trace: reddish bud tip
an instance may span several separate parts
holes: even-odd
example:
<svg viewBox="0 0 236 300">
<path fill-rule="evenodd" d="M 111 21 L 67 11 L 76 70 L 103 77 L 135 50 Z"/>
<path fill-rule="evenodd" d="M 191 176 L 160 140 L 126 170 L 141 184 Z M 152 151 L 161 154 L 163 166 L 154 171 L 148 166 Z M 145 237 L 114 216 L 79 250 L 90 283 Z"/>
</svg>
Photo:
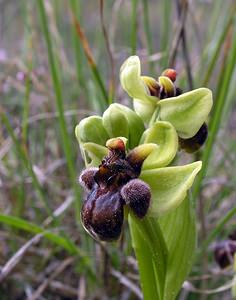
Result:
<svg viewBox="0 0 236 300">
<path fill-rule="evenodd" d="M 166 69 L 162 74 L 162 76 L 166 76 L 167 77 L 173 82 L 175 82 L 177 75 L 177 74 L 176 70 L 172 69 Z"/>
</svg>

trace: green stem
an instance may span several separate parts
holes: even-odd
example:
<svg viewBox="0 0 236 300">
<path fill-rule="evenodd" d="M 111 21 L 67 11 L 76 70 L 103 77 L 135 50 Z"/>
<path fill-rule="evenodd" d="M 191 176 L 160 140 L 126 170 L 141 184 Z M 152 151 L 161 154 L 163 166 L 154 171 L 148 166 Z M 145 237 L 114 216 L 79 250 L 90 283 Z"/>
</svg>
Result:
<svg viewBox="0 0 236 300">
<path fill-rule="evenodd" d="M 138 262 L 139 269 L 144 297 L 145 300 L 163 300 L 165 283 L 166 271 L 167 260 L 168 252 L 164 238 L 160 227 L 156 219 L 147 217 L 142 220 L 138 219 L 133 215 L 129 214 L 129 222 L 131 233 L 132 238 L 132 242 Z"/>
</svg>

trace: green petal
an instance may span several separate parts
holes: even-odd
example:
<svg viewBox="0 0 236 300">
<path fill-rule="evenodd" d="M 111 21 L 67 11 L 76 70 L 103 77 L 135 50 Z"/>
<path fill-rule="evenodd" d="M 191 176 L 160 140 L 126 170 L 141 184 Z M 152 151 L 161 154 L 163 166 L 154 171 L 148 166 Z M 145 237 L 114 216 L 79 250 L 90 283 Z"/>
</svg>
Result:
<svg viewBox="0 0 236 300">
<path fill-rule="evenodd" d="M 168 165 L 174 158 L 176 154 L 178 147 L 178 137 L 174 127 L 168 122 L 158 121 L 150 128 L 145 131 L 141 140 L 142 144 L 151 143 L 155 143 L 158 147 L 154 150 L 152 152 L 146 159 L 143 164 L 142 170 L 153 169 L 163 167 Z"/>
<path fill-rule="evenodd" d="M 81 145 L 81 151 L 86 164 L 86 167 L 93 166 L 98 166 L 100 165 L 103 158 L 107 155 L 108 150 L 106 147 L 93 143 L 89 143 L 89 142 Z"/>
<path fill-rule="evenodd" d="M 75 130 L 75 134 L 78 141 L 80 143 L 90 142 L 102 145 L 105 145 L 106 142 L 109 138 L 108 134 L 103 125 L 103 122 L 101 117 L 97 116 L 91 116 L 84 119 L 76 126 Z"/>
<path fill-rule="evenodd" d="M 141 137 L 145 129 L 142 119 L 131 109 L 125 106 L 116 103 L 111 105 L 110 105 L 108 109 L 104 112 L 103 119 L 103 123 L 108 132 L 111 137 L 115 137 L 122 136 L 128 138 L 128 142 L 127 147 L 131 149 L 138 145 Z"/>
<path fill-rule="evenodd" d="M 195 135 L 202 125 L 205 122 L 210 111 L 213 103 L 212 97 L 212 93 L 209 89 L 205 88 L 201 88 L 185 93 L 179 96 L 166 99 L 159 102 L 160 110 L 160 119 L 169 122 L 174 126 L 178 133 L 181 138 L 189 138 Z"/>
<path fill-rule="evenodd" d="M 144 101 L 140 99 L 134 98 L 133 101 L 133 106 L 136 113 L 142 118 L 143 122 L 144 122 L 148 124 L 152 118 L 152 117 L 155 112 L 157 105 L 157 103 L 155 103 Z M 151 95 L 150 97 L 152 97 Z"/>
<path fill-rule="evenodd" d="M 202 164 L 201 160 L 184 166 L 168 167 L 150 170 L 145 170 L 141 172 L 140 178 L 144 181 L 150 186 L 152 193 L 152 199 L 151 206 L 149 210 L 149 216 L 159 216 L 167 212 L 172 210 L 178 206 L 183 200 L 186 196 L 188 190 L 192 185 L 196 175 L 200 171 Z"/>
<path fill-rule="evenodd" d="M 140 61 L 138 56 L 131 56 L 125 61 L 121 67 L 120 72 L 120 81 L 123 88 L 129 95 L 130 97 L 134 98 L 134 109 L 140 116 L 144 122 L 148 122 L 151 118 L 156 108 L 158 99 L 157 97 L 151 96 L 148 88 L 144 82 L 141 77 L 141 68 Z"/>
</svg>

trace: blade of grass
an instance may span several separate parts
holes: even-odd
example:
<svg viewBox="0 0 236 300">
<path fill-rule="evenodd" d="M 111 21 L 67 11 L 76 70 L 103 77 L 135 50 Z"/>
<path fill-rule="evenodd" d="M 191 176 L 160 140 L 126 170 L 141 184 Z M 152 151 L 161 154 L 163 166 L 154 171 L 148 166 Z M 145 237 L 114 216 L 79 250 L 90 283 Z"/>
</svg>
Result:
<svg viewBox="0 0 236 300">
<path fill-rule="evenodd" d="M 186 71 L 188 79 L 189 88 L 190 90 L 194 89 L 194 85 L 193 78 L 191 70 L 191 64 L 189 56 L 189 54 L 187 46 L 186 37 L 185 27 L 185 23 L 184 21 L 183 26 L 181 32 L 181 36 L 183 55 L 184 59 L 186 68 Z M 181 15 L 186 13 L 187 15 L 188 11 L 188 3 L 189 2 L 185 1 L 176 0 L 178 16 L 180 20 L 181 19 Z"/>
<path fill-rule="evenodd" d="M 69 135 L 67 129 L 64 113 L 62 90 L 59 77 L 59 71 L 53 51 L 51 37 L 49 32 L 47 19 L 43 0 L 38 0 L 37 2 L 40 16 L 43 33 L 47 47 L 49 64 L 53 83 L 56 101 L 57 108 L 59 113 L 59 121 L 62 140 L 63 147 L 67 163 L 68 169 L 74 192 L 76 199 L 75 204 L 76 202 L 76 216 L 79 220 L 80 210 L 80 201 L 79 203 L 80 195 L 80 190 L 76 182 L 76 173 L 74 161 L 71 148 L 72 149 Z"/>
<path fill-rule="evenodd" d="M 75 27 L 73 27 L 72 30 L 72 38 L 74 50 L 75 59 L 76 63 L 76 69 L 77 79 L 80 84 L 81 88 L 83 88 L 85 92 L 86 98 L 88 94 L 86 82 L 84 79 L 83 68 L 83 61 L 82 50 L 79 39 L 78 40 L 77 33 Z M 81 5 L 80 0 L 70 0 L 70 7 L 71 11 L 73 11 L 75 15 L 78 20 L 81 20 Z"/>
<path fill-rule="evenodd" d="M 161 61 L 161 65 L 162 69 L 167 68 L 169 53 L 168 54 L 169 50 L 168 49 L 169 47 L 170 27 L 172 23 L 171 21 L 172 5 L 172 1 L 168 0 L 166 0 L 161 3 L 161 33 L 160 48 L 164 55 Z"/>
<path fill-rule="evenodd" d="M 83 252 L 83 250 L 78 247 L 73 243 L 70 239 L 63 236 L 63 237 L 52 232 L 49 229 L 45 230 L 45 229 L 38 226 L 33 223 L 26 221 L 20 218 L 8 215 L 2 214 L 0 214 L 0 223 L 13 227 L 17 228 L 18 230 L 22 230 L 30 233 L 37 234 L 43 234 L 44 237 L 56 245 L 66 250 L 69 254 L 73 255 L 77 255 L 81 258 L 81 262 L 89 271 L 91 276 L 91 274 L 93 274 L 92 266 L 90 264 L 90 260 L 86 259 L 88 258 L 87 254 Z"/>
<path fill-rule="evenodd" d="M 220 51 L 224 42 L 228 32 L 231 26 L 233 18 L 235 12 L 231 11 L 231 14 L 227 20 L 224 27 L 223 27 L 221 35 L 219 37 L 218 41 L 216 42 L 216 46 L 208 66 L 205 76 L 203 80 L 203 86 L 207 86 L 212 75 L 212 73 L 216 65 L 217 60 L 220 54 Z"/>
<path fill-rule="evenodd" d="M 26 64 L 28 69 L 27 71 L 25 83 L 24 105 L 23 105 L 22 126 L 22 142 L 26 147 L 27 142 L 28 124 L 27 119 L 28 121 L 30 104 L 31 82 L 31 73 L 33 68 L 32 49 L 32 35 L 30 15 L 31 10 L 30 3 L 28 6 L 26 5 L 24 10 L 25 30 L 25 37 L 26 59 Z"/>
<path fill-rule="evenodd" d="M 144 30 L 146 35 L 147 45 L 148 52 L 149 58 L 152 55 L 153 51 L 152 39 L 152 35 L 150 27 L 149 18 L 148 1 L 146 0 L 142 0 L 143 6 L 144 25 Z M 154 66 L 153 61 L 150 61 L 149 59 L 149 67 L 151 72 L 155 71 L 153 70 Z"/>
<path fill-rule="evenodd" d="M 232 37 L 231 44 L 232 42 L 232 47 L 228 49 L 228 55 L 226 61 L 224 61 L 224 67 L 221 74 L 219 76 L 218 84 L 218 88 L 216 93 L 217 101 L 216 101 L 212 117 L 209 126 L 209 136 L 202 156 L 203 166 L 199 174 L 193 189 L 193 198 L 195 201 L 200 192 L 202 182 L 207 171 L 210 159 L 213 149 L 214 142 L 216 138 L 218 132 L 222 117 L 223 108 L 225 104 L 225 100 L 227 96 L 228 88 L 229 87 L 236 62 L 236 19 L 234 16 L 234 21 L 232 24 L 233 28 Z"/>
<path fill-rule="evenodd" d="M 39 182 L 36 175 L 35 174 L 31 163 L 26 153 L 25 149 L 20 143 L 17 138 L 11 125 L 5 113 L 1 111 L 0 112 L 0 117 L 8 132 L 12 139 L 18 153 L 19 157 L 32 179 L 33 184 L 35 188 L 37 194 L 42 203 L 43 203 L 46 210 L 49 215 L 52 216 L 52 211 L 46 198 Z"/>
<path fill-rule="evenodd" d="M 87 39 L 84 33 L 79 21 L 72 12 L 73 19 L 73 23 L 75 27 L 78 36 L 81 42 L 86 58 L 87 58 L 88 64 L 94 77 L 94 80 L 102 95 L 100 105 L 103 111 L 107 106 L 107 105 L 111 104 L 111 100 L 106 90 L 105 86 L 98 69 L 94 59 Z"/>
<path fill-rule="evenodd" d="M 132 7 L 131 24 L 131 35 L 130 39 L 131 47 L 131 55 L 135 55 L 136 54 L 137 46 L 137 35 L 138 19 L 137 20 L 138 13 L 137 15 L 138 0 L 132 0 Z"/>
<path fill-rule="evenodd" d="M 111 44 L 110 46 L 109 38 L 104 18 L 104 1 L 102 0 L 100 0 L 100 17 L 102 30 L 106 46 L 108 56 L 110 64 L 110 81 L 109 94 L 110 102 L 111 104 L 115 93 L 115 70 L 114 61 L 112 53 Z"/>
</svg>

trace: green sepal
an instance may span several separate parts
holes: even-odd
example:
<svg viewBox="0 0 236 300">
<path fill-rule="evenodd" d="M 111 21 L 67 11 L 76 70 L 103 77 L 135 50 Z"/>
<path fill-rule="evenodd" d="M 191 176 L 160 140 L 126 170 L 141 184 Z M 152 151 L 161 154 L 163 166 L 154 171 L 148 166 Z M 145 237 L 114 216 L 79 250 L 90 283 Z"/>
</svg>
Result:
<svg viewBox="0 0 236 300">
<path fill-rule="evenodd" d="M 209 89 L 205 88 L 199 88 L 176 97 L 169 98 L 159 101 L 160 110 L 159 115 L 161 120 L 170 122 L 174 126 L 177 131 L 179 136 L 186 139 L 190 138 L 196 134 L 204 122 L 205 122 L 210 111 L 213 103 L 212 97 L 212 93 Z"/>
<path fill-rule="evenodd" d="M 108 109 L 104 112 L 103 117 L 103 123 L 110 136 L 111 137 L 115 137 L 122 136 L 128 138 L 127 147 L 131 149 L 138 145 L 141 137 L 145 129 L 144 124 L 142 120 L 134 111 L 127 107 L 120 104 L 115 103 L 110 105 Z"/>
<path fill-rule="evenodd" d="M 154 150 L 152 152 L 145 160 L 143 164 L 142 169 L 143 170 L 153 169 L 167 166 L 174 158 L 178 149 L 178 137 L 175 129 L 169 122 L 157 121 L 154 125 L 146 130 L 143 135 L 141 139 L 141 144 L 151 143 L 155 143 L 158 147 Z"/>
<path fill-rule="evenodd" d="M 149 122 L 153 114 L 156 109 L 159 98 L 150 95 L 148 87 L 142 79 L 141 74 L 141 69 L 140 60 L 138 56 L 131 56 L 122 64 L 120 71 L 120 81 L 123 88 L 134 101 L 134 108 L 137 113 L 142 119 L 145 122 Z"/>
<path fill-rule="evenodd" d="M 91 116 L 84 119 L 76 126 L 75 130 L 75 134 L 78 141 L 80 143 L 90 142 L 102 145 L 105 145 L 106 142 L 109 137 L 109 136 L 103 125 L 103 121 L 101 117 L 99 116 Z"/>
<path fill-rule="evenodd" d="M 196 175 L 200 171 L 202 164 L 201 160 L 184 166 L 180 166 L 160 168 L 155 169 L 151 170 L 145 170 L 141 172 L 140 178 L 144 181 L 150 186 L 152 195 L 151 204 L 148 214 L 151 218 L 152 217 L 160 216 L 176 208 L 183 201 L 186 196 L 187 192 L 192 185 Z"/>
<path fill-rule="evenodd" d="M 88 143 L 81 144 L 81 151 L 86 164 L 86 167 L 93 166 L 98 166 L 100 165 L 103 158 L 107 155 L 108 151 L 109 150 L 105 147 L 94 143 L 86 142 Z"/>
<path fill-rule="evenodd" d="M 128 121 L 124 113 L 116 109 L 115 105 L 110 105 L 107 110 L 103 113 L 103 118 L 102 116 L 103 124 L 104 128 L 106 128 L 110 138 L 114 138 L 120 136 L 126 137 L 128 140 L 129 134 L 129 126 Z"/>
</svg>

